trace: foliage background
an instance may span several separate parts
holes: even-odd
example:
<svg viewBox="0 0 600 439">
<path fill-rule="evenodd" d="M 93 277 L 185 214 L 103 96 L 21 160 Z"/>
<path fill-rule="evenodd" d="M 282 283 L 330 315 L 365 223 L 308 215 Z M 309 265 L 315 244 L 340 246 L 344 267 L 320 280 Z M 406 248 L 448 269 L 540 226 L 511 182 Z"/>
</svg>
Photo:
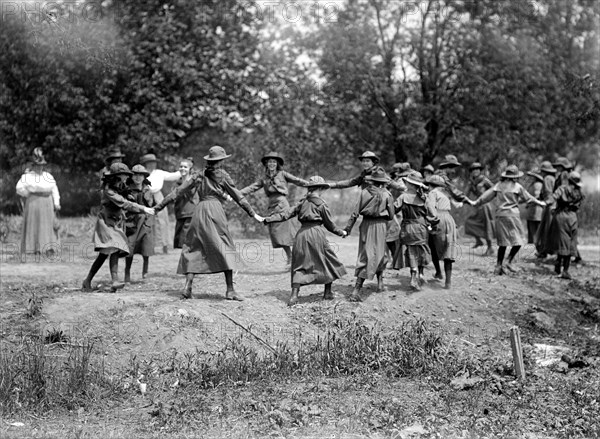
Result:
<svg viewBox="0 0 600 439">
<path fill-rule="evenodd" d="M 594 0 L 494 1 L 490 0 L 403 2 L 388 0 L 345 0 L 329 11 L 316 1 L 320 14 L 304 9 L 299 20 L 286 20 L 281 7 L 269 15 L 255 4 L 233 0 L 121 1 L 33 4 L 2 1 L 3 15 L 0 30 L 0 201 L 4 213 L 17 213 L 20 205 L 13 189 L 34 147 L 42 146 L 61 190 L 64 215 L 84 214 L 98 202 L 98 175 L 107 147 L 120 146 L 131 166 L 142 153 L 153 151 L 161 157 L 161 167 L 173 170 L 180 157 L 193 156 L 199 166 L 210 145 L 221 144 L 235 156 L 228 165 L 239 186 L 247 185 L 262 172 L 258 159 L 270 149 L 284 154 L 288 171 L 303 176 L 318 174 L 330 179 L 346 178 L 357 171 L 355 157 L 367 148 L 378 153 L 388 168 L 396 161 L 409 161 L 417 168 L 453 152 L 464 162 L 482 161 L 493 178 L 509 162 L 527 168 L 565 154 L 583 169 L 595 169 L 599 159 L 600 69 L 598 41 L 600 6 Z M 231 213 L 243 220 L 242 214 L 232 207 Z"/>
</svg>

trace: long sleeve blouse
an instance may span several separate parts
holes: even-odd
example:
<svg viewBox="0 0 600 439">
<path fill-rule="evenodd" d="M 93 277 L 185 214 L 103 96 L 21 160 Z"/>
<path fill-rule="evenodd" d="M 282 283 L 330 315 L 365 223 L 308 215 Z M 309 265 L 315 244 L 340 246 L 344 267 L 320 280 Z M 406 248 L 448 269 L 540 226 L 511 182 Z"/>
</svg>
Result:
<svg viewBox="0 0 600 439">
<path fill-rule="evenodd" d="M 267 173 L 250 185 L 240 190 L 241 194 L 245 196 L 257 191 L 262 188 L 264 188 L 265 194 L 269 196 L 278 194 L 286 196 L 288 195 L 288 182 L 299 186 L 304 187 L 308 185 L 308 181 L 295 176 L 285 171 L 281 170 L 270 177 Z"/>
<path fill-rule="evenodd" d="M 327 205 L 323 199 L 313 193 L 309 193 L 305 198 L 294 206 L 284 211 L 265 218 L 264 221 L 266 224 L 276 222 L 282 222 L 296 216 L 301 223 L 305 223 L 320 222 L 329 231 L 339 236 L 343 236 L 343 230 L 336 226 Z"/>
<path fill-rule="evenodd" d="M 45 195 L 51 195 L 53 200 L 54 205 L 57 209 L 60 205 L 60 195 L 54 177 L 49 173 L 44 171 L 40 174 L 31 171 L 22 175 L 16 186 L 16 191 L 18 195 L 27 198 L 30 194 Z"/>
<path fill-rule="evenodd" d="M 393 204 L 394 203 L 392 195 L 387 189 L 371 185 L 364 188 L 362 191 L 357 205 L 350 217 L 346 226 L 345 229 L 349 234 L 360 214 L 369 218 L 380 218 L 388 221 L 394 217 L 395 211 Z"/>
<path fill-rule="evenodd" d="M 254 210 L 236 186 L 229 174 L 224 170 L 220 168 L 207 167 L 202 174 L 194 174 L 192 178 L 184 182 L 165 197 L 162 201 L 157 204 L 156 209 L 160 210 L 165 207 L 168 203 L 181 199 L 192 191 L 197 191 L 200 202 L 210 199 L 216 199 L 222 202 L 227 194 L 250 216 L 256 215 Z"/>
<path fill-rule="evenodd" d="M 519 203 L 526 202 L 533 202 L 538 201 L 520 184 L 512 180 L 506 180 L 497 183 L 477 199 L 474 203 L 476 207 L 480 206 L 496 198 L 497 202 L 496 213 L 496 217 L 520 217 Z"/>
</svg>

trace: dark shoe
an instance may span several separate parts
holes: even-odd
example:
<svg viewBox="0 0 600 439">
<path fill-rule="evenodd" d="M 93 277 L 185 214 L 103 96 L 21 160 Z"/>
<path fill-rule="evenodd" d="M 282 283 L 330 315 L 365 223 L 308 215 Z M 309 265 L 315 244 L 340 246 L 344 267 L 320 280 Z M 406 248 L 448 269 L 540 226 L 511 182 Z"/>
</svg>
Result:
<svg viewBox="0 0 600 439">
<path fill-rule="evenodd" d="M 418 279 L 419 286 L 423 286 L 423 285 L 427 284 L 427 283 L 426 279 L 425 279 L 423 274 L 419 274 Z"/>
<path fill-rule="evenodd" d="M 572 280 L 572 278 L 568 271 L 564 271 L 560 276 L 560 278 L 570 280 Z"/>
<path fill-rule="evenodd" d="M 148 275 L 148 273 L 142 273 L 142 279 L 146 279 Z"/>
<path fill-rule="evenodd" d="M 237 293 L 234 289 L 231 289 L 226 291 L 226 297 L 225 295 L 226 300 L 239 301 L 243 301 L 244 299 L 241 295 Z"/>
<path fill-rule="evenodd" d="M 97 288 L 93 288 L 90 281 L 84 280 L 82 284 L 82 286 L 81 290 L 84 292 L 91 292 L 97 290 Z"/>
<path fill-rule="evenodd" d="M 420 291 L 421 289 L 421 287 L 418 281 L 418 279 L 416 273 L 412 273 L 414 274 L 411 274 L 411 278 L 410 285 L 412 289 L 416 291 Z"/>
<path fill-rule="evenodd" d="M 130 283 L 131 281 L 130 274 L 128 274 L 126 273 L 124 277 L 124 282 L 126 283 Z"/>
<path fill-rule="evenodd" d="M 116 281 L 113 281 L 111 285 L 111 292 L 114 293 L 118 290 L 123 288 L 125 287 L 125 283 Z"/>
<path fill-rule="evenodd" d="M 334 298 L 334 296 L 331 289 L 332 284 L 326 284 L 324 290 L 323 300 L 333 300 Z"/>
<path fill-rule="evenodd" d="M 581 256 L 578 256 L 576 257 L 572 260 L 573 265 L 574 264 L 578 264 L 582 262 L 582 260 Z"/>
<path fill-rule="evenodd" d="M 504 267 L 501 265 L 496 265 L 496 266 L 494 270 L 494 274 L 497 275 L 503 275 L 505 274 Z"/>
<path fill-rule="evenodd" d="M 187 299 L 191 299 L 192 297 L 192 280 L 188 279 L 186 279 L 186 281 L 183 292 L 182 293 L 182 298 Z"/>
<path fill-rule="evenodd" d="M 446 279 L 444 287 L 444 289 L 449 290 L 451 289 L 451 280 L 447 279 Z"/>
<path fill-rule="evenodd" d="M 562 274 L 561 273 L 561 264 L 558 260 L 554 265 L 554 272 L 558 275 Z"/>
<path fill-rule="evenodd" d="M 441 272 L 436 272 L 433 277 L 436 280 L 443 280 L 444 278 Z"/>
<path fill-rule="evenodd" d="M 164 245 L 166 246 L 163 246 L 163 254 L 168 254 L 168 246 Z"/>
<path fill-rule="evenodd" d="M 295 287 L 291 289 L 293 290 L 292 291 L 290 297 L 288 301 L 288 306 L 291 306 L 289 307 L 296 305 L 298 302 L 298 298 L 299 288 Z"/>
<path fill-rule="evenodd" d="M 480 240 L 478 239 L 475 243 L 472 248 L 475 249 L 476 249 L 483 246 L 485 244 Z"/>
</svg>

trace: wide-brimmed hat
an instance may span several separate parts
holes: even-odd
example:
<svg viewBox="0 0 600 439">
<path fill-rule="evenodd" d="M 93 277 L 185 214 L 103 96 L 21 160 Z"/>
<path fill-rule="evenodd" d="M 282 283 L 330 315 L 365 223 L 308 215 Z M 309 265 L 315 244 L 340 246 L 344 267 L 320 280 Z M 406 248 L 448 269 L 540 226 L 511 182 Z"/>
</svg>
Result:
<svg viewBox="0 0 600 439">
<path fill-rule="evenodd" d="M 582 187 L 581 176 L 578 172 L 574 171 L 571 171 L 568 176 L 568 181 L 574 185 L 580 188 Z"/>
<path fill-rule="evenodd" d="M 261 158 L 261 160 L 262 164 L 266 166 L 266 162 L 270 159 L 274 159 L 278 162 L 280 166 L 284 166 L 284 160 L 282 156 L 278 153 L 273 151 L 267 154 Z"/>
<path fill-rule="evenodd" d="M 305 187 L 314 189 L 315 188 L 329 188 L 330 184 L 326 182 L 325 181 L 323 177 L 316 175 L 315 176 L 311 176 L 308 180 L 309 184 Z"/>
<path fill-rule="evenodd" d="M 144 165 L 147 163 L 152 162 L 156 162 L 158 161 L 156 156 L 157 155 L 149 153 L 151 154 L 146 154 L 140 157 L 140 161 L 139 159 L 140 164 Z"/>
<path fill-rule="evenodd" d="M 552 165 L 556 167 L 557 166 L 561 166 L 566 169 L 568 170 L 572 169 L 573 166 L 571 162 L 565 157 L 559 157 Z"/>
<path fill-rule="evenodd" d="M 217 145 L 210 147 L 208 155 L 204 156 L 204 159 L 208 161 L 215 161 L 220 160 L 231 157 L 231 155 L 228 155 L 223 147 Z"/>
<path fill-rule="evenodd" d="M 519 171 L 518 167 L 515 165 L 509 165 L 501 175 L 502 178 L 519 178 L 523 176 L 524 174 L 523 172 Z"/>
<path fill-rule="evenodd" d="M 426 165 L 423 169 L 423 172 L 427 171 L 432 173 L 436 172 L 435 171 L 434 167 L 430 164 Z"/>
<path fill-rule="evenodd" d="M 379 158 L 376 154 L 371 151 L 365 151 L 362 155 L 358 157 L 359 160 L 368 159 L 370 159 L 375 162 L 379 162 Z"/>
<path fill-rule="evenodd" d="M 482 164 L 478 162 L 475 162 L 470 165 L 469 170 L 472 171 L 478 169 L 483 169 L 483 165 Z"/>
<path fill-rule="evenodd" d="M 47 163 L 43 155 L 43 152 L 41 147 L 37 147 L 33 149 L 33 154 L 32 163 L 35 165 L 43 165 L 47 164 Z"/>
<path fill-rule="evenodd" d="M 537 170 L 532 170 L 534 171 L 528 171 L 526 174 L 538 180 L 543 182 L 544 179 L 542 175 L 539 174 Z"/>
<path fill-rule="evenodd" d="M 132 175 L 132 173 L 129 169 L 127 165 L 123 163 L 114 163 L 109 166 L 108 172 L 105 172 L 104 176 L 118 175 L 121 174 Z"/>
<path fill-rule="evenodd" d="M 105 157 L 105 161 L 107 161 L 114 158 L 121 158 L 125 157 L 124 153 L 123 155 L 120 148 L 118 147 L 110 147 L 107 152 L 107 156 Z"/>
<path fill-rule="evenodd" d="M 392 180 L 390 178 L 383 169 L 379 168 L 380 169 L 377 169 L 369 175 L 365 176 L 365 180 L 372 182 L 388 183 Z"/>
<path fill-rule="evenodd" d="M 461 166 L 461 164 L 454 155 L 446 155 L 443 162 L 439 164 L 439 168 L 452 167 L 457 167 Z"/>
<path fill-rule="evenodd" d="M 421 173 L 417 171 L 413 171 L 406 177 L 404 181 L 417 186 L 425 187 L 423 177 Z"/>
<path fill-rule="evenodd" d="M 441 187 L 445 187 L 446 185 L 444 178 L 439 175 L 432 175 L 425 179 L 425 182 L 429 185 L 437 186 Z"/>
<path fill-rule="evenodd" d="M 150 174 L 144 166 L 140 164 L 137 164 L 132 167 L 131 172 L 134 174 L 141 174 L 146 176 L 147 178 Z"/>
<path fill-rule="evenodd" d="M 553 174 L 557 172 L 557 171 L 552 165 L 550 161 L 543 161 L 540 166 L 540 172 L 544 172 Z"/>
</svg>

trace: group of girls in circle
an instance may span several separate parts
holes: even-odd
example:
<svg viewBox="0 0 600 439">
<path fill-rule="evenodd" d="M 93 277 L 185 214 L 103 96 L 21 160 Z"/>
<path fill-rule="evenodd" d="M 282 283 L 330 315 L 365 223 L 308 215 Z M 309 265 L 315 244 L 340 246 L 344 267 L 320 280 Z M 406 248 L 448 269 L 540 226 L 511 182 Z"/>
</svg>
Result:
<svg viewBox="0 0 600 439">
<path fill-rule="evenodd" d="M 453 181 L 455 169 L 461 165 L 454 155 L 447 155 L 436 171 L 431 165 L 423 169 L 425 176 L 405 163 L 395 164 L 389 176 L 380 165 L 378 155 L 368 151 L 359 156 L 362 172 L 349 180 L 327 182 L 320 175 L 302 179 L 284 171 L 284 158 L 276 152 L 267 153 L 261 160 L 266 172 L 256 182 L 239 190 L 223 165 L 230 156 L 221 146 L 212 146 L 204 158 L 207 164 L 202 172 L 192 173 L 193 160 L 182 160 L 179 170 L 179 183 L 167 196 L 158 201 L 152 196 L 148 170 L 141 163 L 130 169 L 121 162 L 112 163 L 104 170 L 101 205 L 94 234 L 95 249 L 98 255 L 83 283 L 83 290 L 93 291 L 92 279 L 108 257 L 112 280 L 111 291 L 124 287 L 117 274 L 119 257 L 126 257 L 125 282 L 130 281 L 131 257 L 138 252 L 144 257 L 143 277 L 148 271 L 148 256 L 153 255 L 152 224 L 154 217 L 170 203 L 175 203 L 176 220 L 175 247 L 182 249 L 176 273 L 186 275 L 182 298 L 191 299 L 195 274 L 224 273 L 226 285 L 225 299 L 242 302 L 243 296 L 234 288 L 233 275 L 237 256 L 222 202 L 233 199 L 250 217 L 268 226 L 273 248 L 283 248 L 290 266 L 291 284 L 290 306 L 297 304 L 300 287 L 313 284 L 324 284 L 323 300 L 333 300 L 332 283 L 346 274 L 346 270 L 327 240 L 326 230 L 343 238 L 350 234 L 358 217 L 362 215 L 355 272 L 356 282 L 347 300 L 362 302 L 361 292 L 365 280 L 377 279 L 377 293 L 385 291 L 384 272 L 389 262 L 394 269 L 410 268 L 410 288 L 419 291 L 425 282 L 424 267 L 432 261 L 435 268 L 434 280 L 445 280 L 444 288 L 452 288 L 452 267 L 458 256 L 456 224 L 450 213 L 451 208 L 468 204 L 478 209 L 496 198 L 495 235 L 499 248 L 496 275 L 515 270 L 514 260 L 523 242 L 523 228 L 520 221 L 518 203 L 525 202 L 547 209 L 548 201 L 533 196 L 516 181 L 524 175 L 512 164 L 501 174 L 501 181 L 483 191 L 474 201 L 457 188 Z M 578 173 L 570 173 L 565 179 L 566 186 L 553 194 L 557 207 L 550 224 L 559 230 L 555 249 L 560 257 L 576 237 L 576 219 L 572 218 L 573 206 L 582 200 Z M 322 195 L 326 190 L 347 188 L 359 185 L 361 192 L 345 227 L 337 226 Z M 262 188 L 269 199 L 267 217 L 257 214 L 245 197 Z M 306 188 L 308 192 L 300 202 L 290 208 L 288 200 L 288 182 Z M 289 220 L 296 216 L 300 224 L 299 229 Z M 504 258 L 508 246 L 512 247 L 505 265 Z M 568 275 L 568 265 L 563 271 Z"/>
</svg>

